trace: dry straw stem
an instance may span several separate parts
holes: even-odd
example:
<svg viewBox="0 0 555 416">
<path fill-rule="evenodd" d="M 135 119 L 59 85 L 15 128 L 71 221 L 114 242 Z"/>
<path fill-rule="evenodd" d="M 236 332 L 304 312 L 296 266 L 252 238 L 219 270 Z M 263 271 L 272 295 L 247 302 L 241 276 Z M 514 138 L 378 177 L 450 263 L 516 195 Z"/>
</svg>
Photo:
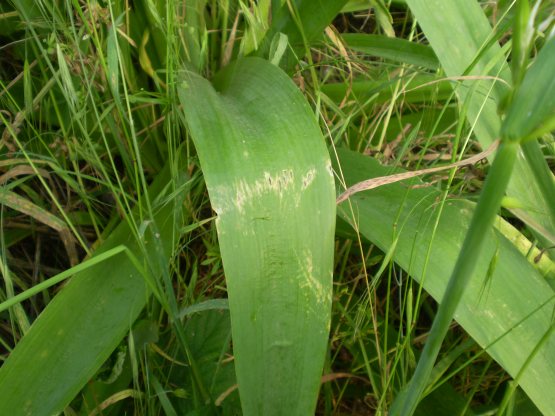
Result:
<svg viewBox="0 0 555 416">
<path fill-rule="evenodd" d="M 430 168 L 409 172 L 405 172 L 397 174 L 379 177 L 366 180 L 358 183 L 350 187 L 337 198 L 336 202 L 339 204 L 347 199 L 351 196 L 357 193 L 404 180 L 423 175 L 454 168 L 474 164 L 490 155 L 498 146 L 500 140 L 496 140 L 484 151 L 469 158 L 443 166 Z"/>
</svg>

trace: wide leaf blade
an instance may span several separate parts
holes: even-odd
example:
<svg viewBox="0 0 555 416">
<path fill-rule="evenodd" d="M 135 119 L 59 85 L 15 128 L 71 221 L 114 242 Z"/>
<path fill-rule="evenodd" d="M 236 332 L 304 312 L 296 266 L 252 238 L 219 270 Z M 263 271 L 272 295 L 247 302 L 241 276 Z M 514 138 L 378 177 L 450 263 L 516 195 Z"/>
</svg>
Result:
<svg viewBox="0 0 555 416">
<path fill-rule="evenodd" d="M 306 415 L 314 413 L 330 325 L 335 214 L 335 190 L 329 158 L 322 135 L 312 112 L 301 93 L 283 71 L 260 58 L 247 58 L 230 65 L 214 79 L 213 84 L 190 73 L 179 93 L 186 120 L 198 152 L 213 208 L 218 216 L 216 223 L 227 284 L 232 325 L 233 345 L 240 396 L 244 415 Z"/>
</svg>

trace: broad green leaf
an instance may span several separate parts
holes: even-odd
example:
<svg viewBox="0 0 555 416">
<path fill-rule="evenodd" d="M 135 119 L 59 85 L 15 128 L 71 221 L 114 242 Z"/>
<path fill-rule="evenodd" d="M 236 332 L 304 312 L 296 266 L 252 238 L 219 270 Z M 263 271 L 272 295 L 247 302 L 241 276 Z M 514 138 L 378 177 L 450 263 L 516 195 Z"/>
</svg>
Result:
<svg viewBox="0 0 555 416">
<path fill-rule="evenodd" d="M 198 152 L 213 208 L 218 216 L 216 222 L 222 258 L 227 282 L 237 376 L 244 415 L 313 414 L 322 373 L 330 323 L 335 214 L 335 191 L 329 158 L 323 138 L 310 107 L 291 80 L 278 67 L 258 58 L 246 58 L 229 66 L 214 79 L 213 84 L 193 74 L 187 76 L 179 92 L 186 121 Z"/>
<path fill-rule="evenodd" d="M 362 52 L 374 56 L 423 67 L 431 69 L 438 69 L 439 63 L 432 49 L 428 46 L 403 39 L 390 37 L 382 35 L 360 34 L 343 34 L 342 38 L 351 49 Z"/>
<path fill-rule="evenodd" d="M 210 391 L 218 406 L 223 406 L 223 414 L 236 414 L 240 409 L 239 397 L 236 390 L 235 363 L 227 359 L 231 349 L 231 328 L 229 311 L 212 309 L 194 313 L 187 318 L 184 328 L 191 351 L 198 363 L 199 369 L 205 385 L 210 387 Z M 186 391 L 194 391 L 194 386 L 188 373 L 190 369 L 177 367 L 168 375 L 177 386 L 181 380 L 188 380 L 184 387 Z M 178 414 L 187 414 L 194 405 L 194 400 L 190 399 L 175 400 L 176 408 L 180 408 Z M 200 409 L 200 414 L 210 414 L 208 407 L 204 413 Z M 182 356 L 181 361 L 187 358 Z"/>
<path fill-rule="evenodd" d="M 553 324 L 553 310 L 555 306 L 555 294 L 552 288 L 507 239 L 498 232 L 485 230 L 487 239 L 476 269 L 455 314 L 456 321 L 510 374 L 516 376 L 534 349 Z M 447 200 L 435 231 L 434 226 L 439 210 L 440 191 L 429 188 L 411 188 L 408 182 L 404 184 L 392 184 L 359 194 L 351 199 L 358 227 L 362 235 L 387 252 L 394 247 L 393 260 L 402 267 L 414 278 L 440 303 L 468 228 L 475 204 L 462 200 Z M 555 364 L 552 358 L 555 351 L 555 336 L 551 336 L 545 343 L 541 344 L 536 355 L 519 379 L 522 388 L 544 414 L 555 414 L 555 396 L 551 393 L 555 380 Z M 375 160 L 343 149 L 338 155 L 348 186 L 367 178 L 391 174 L 391 169 L 379 165 Z M 346 202 L 338 208 L 338 216 L 352 223 L 353 219 Z M 497 260 L 494 268 L 490 267 L 495 256 Z"/>
<path fill-rule="evenodd" d="M 311 1 L 301 0 L 296 0 L 292 2 L 293 10 L 290 10 L 286 1 L 272 17 L 272 25 L 270 28 L 270 41 L 274 34 L 280 32 L 285 33 L 288 37 L 293 48 L 303 48 L 303 37 L 309 42 L 313 41 L 323 34 L 324 29 L 336 16 L 347 2 L 347 0 L 315 0 Z M 296 22 L 292 12 L 296 14 L 298 18 L 298 22 Z"/>
<path fill-rule="evenodd" d="M 477 79 L 464 81 L 457 91 L 461 103 L 468 100 L 467 117 L 469 124 L 473 126 L 475 135 L 485 149 L 500 135 L 501 119 L 497 112 L 497 106 L 509 90 L 506 84 L 511 78 L 501 49 L 497 43 L 490 44 L 489 40 L 492 34 L 491 26 L 476 0 L 406 0 L 407 3 L 435 52 L 447 76 L 454 77 L 465 75 L 474 75 Z M 544 238 L 555 243 L 555 223 L 550 219 L 548 204 L 535 183 L 533 175 L 522 156 L 519 156 L 507 192 L 508 196 L 521 202 L 525 209 L 512 209 L 514 213 Z M 498 82 L 487 77 L 497 77 Z"/>
<path fill-rule="evenodd" d="M 148 299 L 149 293 L 144 277 L 129 258 L 120 254 L 75 275 L 53 300 L 47 306 L 21 340 L 0 369 L 0 415 L 51 415 L 62 411 L 90 379 L 127 333 Z M 146 272 L 154 278 L 161 273 L 161 264 L 167 263 L 173 247 L 174 233 L 182 226 L 180 215 L 174 217 L 185 195 L 184 188 L 178 193 L 171 193 L 172 199 L 163 199 L 173 190 L 165 187 L 171 179 L 167 168 L 150 188 L 151 195 L 157 198 L 153 206 L 158 207 L 149 223 L 145 223 L 145 232 L 140 243 L 132 234 L 128 224 L 124 222 L 100 245 L 94 254 L 98 255 L 125 244 L 134 256 L 145 260 Z M 159 259 L 160 251 L 156 249 L 156 239 L 161 242 L 164 250 L 163 259 Z M 173 178 L 178 189 L 184 183 L 183 178 Z M 157 230 L 153 228 L 152 221 L 157 225 Z M 136 211 L 136 222 L 139 217 Z"/>
<path fill-rule="evenodd" d="M 241 414 L 235 374 L 235 362 L 229 359 L 231 350 L 231 328 L 229 312 L 226 304 L 224 309 L 221 305 L 210 305 L 209 302 L 223 299 L 213 299 L 199 304 L 196 311 L 190 311 L 183 320 L 183 329 L 190 354 L 194 357 L 202 382 L 207 387 L 213 402 L 201 402 L 195 393 L 196 389 L 195 382 L 190 366 L 179 364 L 188 362 L 187 356 L 183 350 L 178 350 L 172 356 L 176 365 L 167 366 L 167 357 L 159 356 L 151 356 L 151 367 L 161 383 L 163 378 L 163 390 L 156 393 L 165 395 L 166 407 L 169 407 L 168 399 L 177 414 L 190 416 L 195 415 L 201 416 L 208 415 L 237 415 Z M 160 338 L 155 341 L 160 347 L 172 344 L 173 333 L 168 332 L 160 334 Z M 218 406 L 221 412 L 216 412 L 214 405 Z M 136 328 L 132 334 L 136 336 Z M 155 323 L 153 329 L 158 329 Z M 112 414 L 117 415 L 122 414 L 117 412 Z"/>
</svg>

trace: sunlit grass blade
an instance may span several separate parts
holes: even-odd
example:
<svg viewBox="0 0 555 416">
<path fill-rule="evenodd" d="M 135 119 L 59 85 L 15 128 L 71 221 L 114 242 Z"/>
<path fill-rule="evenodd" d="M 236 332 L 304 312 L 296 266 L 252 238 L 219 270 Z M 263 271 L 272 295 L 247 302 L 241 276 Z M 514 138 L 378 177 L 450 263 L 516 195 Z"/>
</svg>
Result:
<svg viewBox="0 0 555 416">
<path fill-rule="evenodd" d="M 34 323 L 28 333 L 21 339 L 0 370 L 0 414 L 19 415 L 55 414 L 62 411 L 94 374 L 130 329 L 149 297 L 148 283 L 130 258 L 121 253 L 74 275 L 72 279 L 48 305 Z M 176 215 L 185 192 L 171 194 L 177 197 L 167 201 L 158 199 L 162 204 L 154 204 L 156 211 L 153 219 L 157 226 L 157 231 L 146 223 L 141 241 L 137 241 L 126 222 L 122 223 L 94 253 L 98 255 L 125 245 L 135 258 L 144 259 L 143 269 L 154 280 L 160 273 L 160 260 L 155 257 L 160 253 L 150 248 L 155 238 L 160 239 L 165 249 L 166 263 L 172 251 L 176 230 L 182 227 L 180 215 Z M 162 197 L 165 193 L 170 177 L 168 168 L 150 188 L 151 196 Z M 184 185 L 184 178 L 174 178 L 176 188 Z"/>
<path fill-rule="evenodd" d="M 192 74 L 185 78 L 180 94 L 186 121 L 198 152 L 213 208 L 218 216 L 216 221 L 221 252 L 226 276 L 232 325 L 234 355 L 242 407 L 245 415 L 308 415 L 314 413 L 330 325 L 335 213 L 335 193 L 328 153 L 314 116 L 302 95 L 286 74 L 269 62 L 256 58 L 247 58 L 232 64 L 216 77 L 212 85 L 206 80 Z"/>
<path fill-rule="evenodd" d="M 485 241 L 467 288 L 455 313 L 455 319 L 509 374 L 516 376 L 527 359 L 552 323 L 552 312 L 555 305 L 555 293 L 546 281 L 513 244 L 499 233 L 492 230 L 484 231 Z M 436 231 L 433 224 L 439 212 L 441 192 L 430 188 L 407 188 L 406 184 L 392 184 L 351 197 L 358 227 L 362 235 L 387 252 L 394 246 L 393 259 L 425 288 L 440 303 L 447 286 L 448 277 L 453 269 L 472 215 L 475 210 L 475 204 L 462 200 L 447 200 L 443 207 Z M 552 358 L 555 347 L 555 340 L 552 336 L 542 347 L 519 381 L 520 385 L 544 414 L 555 413 L 555 397 L 551 393 L 555 380 L 555 367 Z M 391 174 L 391 168 L 379 165 L 375 160 L 350 151 L 339 150 L 340 163 L 348 186 L 367 178 Z M 347 201 L 338 208 L 338 216 L 352 223 L 353 219 Z M 494 268 L 489 268 L 497 251 L 498 257 Z M 484 278 L 487 274 L 488 284 L 484 287 Z"/>
</svg>

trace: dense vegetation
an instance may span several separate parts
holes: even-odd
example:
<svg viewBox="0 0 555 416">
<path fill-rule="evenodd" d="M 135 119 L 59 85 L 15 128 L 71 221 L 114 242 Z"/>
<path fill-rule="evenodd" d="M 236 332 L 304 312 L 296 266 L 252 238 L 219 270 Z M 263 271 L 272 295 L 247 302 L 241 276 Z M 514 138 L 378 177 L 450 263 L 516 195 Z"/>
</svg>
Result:
<svg viewBox="0 0 555 416">
<path fill-rule="evenodd" d="M 553 177 L 555 149 L 555 6 L 551 1 L 402 0 L 114 0 L 16 0 L 0 3 L 0 119 L 2 123 L 0 143 L 0 415 L 159 415 L 310 415 L 411 415 L 555 415 L 555 334 L 555 183 Z"/>
</svg>

